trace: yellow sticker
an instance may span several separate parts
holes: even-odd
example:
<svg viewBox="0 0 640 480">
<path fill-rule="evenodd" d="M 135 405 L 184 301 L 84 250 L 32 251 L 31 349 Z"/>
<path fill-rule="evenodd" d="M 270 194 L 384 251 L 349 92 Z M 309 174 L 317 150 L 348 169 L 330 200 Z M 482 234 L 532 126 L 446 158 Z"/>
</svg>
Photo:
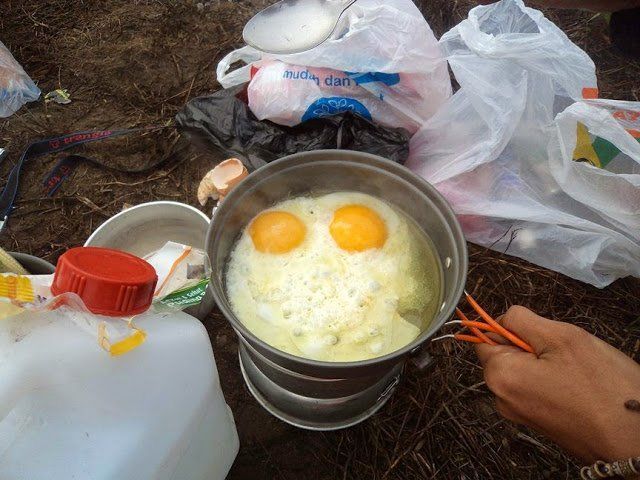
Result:
<svg viewBox="0 0 640 480">
<path fill-rule="evenodd" d="M 10 299 L 30 303 L 34 301 L 35 297 L 32 283 L 28 277 L 17 275 L 0 275 L 0 297 L 4 297 Z"/>
<path fill-rule="evenodd" d="M 597 167 L 601 168 L 601 163 L 599 158 L 594 149 L 587 127 L 581 123 L 577 123 L 577 134 L 576 145 L 573 156 L 573 161 L 578 161 L 587 162 Z"/>
</svg>

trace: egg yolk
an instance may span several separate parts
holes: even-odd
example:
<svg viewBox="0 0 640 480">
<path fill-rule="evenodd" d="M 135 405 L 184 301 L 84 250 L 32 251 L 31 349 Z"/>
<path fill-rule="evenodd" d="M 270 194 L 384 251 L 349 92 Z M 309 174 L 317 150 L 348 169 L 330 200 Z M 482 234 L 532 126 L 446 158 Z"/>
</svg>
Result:
<svg viewBox="0 0 640 480">
<path fill-rule="evenodd" d="M 268 211 L 259 214 L 251 223 L 249 227 L 249 232 L 256 250 L 265 253 L 269 253 L 280 254 L 288 252 L 300 245 L 304 239 L 306 232 L 306 228 L 303 222 L 297 217 L 291 213 L 280 211 Z"/>
<path fill-rule="evenodd" d="M 374 248 L 381 248 L 385 243 L 387 236 L 387 231 L 386 224 L 376 212 L 369 208 L 362 205 L 347 205 L 336 210 L 331 223 L 329 227 L 331 235 L 341 249 L 351 252 L 358 252 Z"/>
</svg>

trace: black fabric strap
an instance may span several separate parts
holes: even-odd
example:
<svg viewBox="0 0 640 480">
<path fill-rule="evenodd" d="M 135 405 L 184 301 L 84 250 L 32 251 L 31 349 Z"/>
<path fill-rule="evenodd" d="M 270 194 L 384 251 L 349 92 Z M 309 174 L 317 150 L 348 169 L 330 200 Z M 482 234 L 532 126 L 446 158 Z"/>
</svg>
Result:
<svg viewBox="0 0 640 480">
<path fill-rule="evenodd" d="M 0 196 L 0 231 L 11 213 L 17 194 L 20 176 L 23 167 L 30 160 L 37 157 L 65 150 L 79 145 L 138 132 L 169 128 L 164 126 L 151 126 L 127 129 L 88 131 L 76 132 L 60 136 L 37 141 L 27 146 L 17 163 L 10 172 L 8 180 Z M 153 165 L 138 169 L 126 170 L 112 167 L 100 161 L 77 155 L 72 155 L 70 160 L 64 163 L 64 159 L 58 163 L 45 182 L 51 179 L 55 171 L 59 167 L 63 170 L 68 170 L 69 166 L 80 161 L 86 161 L 104 167 L 134 173 L 146 171 L 156 167 L 161 161 Z M 60 182 L 52 187 L 54 192 L 58 187 Z M 71 172 L 67 171 L 64 175 L 68 176 Z"/>
</svg>

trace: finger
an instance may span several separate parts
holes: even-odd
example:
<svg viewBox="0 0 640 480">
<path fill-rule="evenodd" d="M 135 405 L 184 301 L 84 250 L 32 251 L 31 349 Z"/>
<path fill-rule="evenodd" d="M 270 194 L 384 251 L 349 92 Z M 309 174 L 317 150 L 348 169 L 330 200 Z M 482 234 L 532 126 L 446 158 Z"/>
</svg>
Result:
<svg viewBox="0 0 640 480">
<path fill-rule="evenodd" d="M 511 345 L 498 345 L 494 346 L 482 343 L 474 345 L 476 353 L 483 368 L 495 357 L 509 353 L 520 352 L 520 350 L 515 347 Z"/>
<path fill-rule="evenodd" d="M 488 349 L 481 349 L 479 354 L 483 363 L 483 375 L 486 386 L 498 398 L 505 400 L 518 400 L 518 404 L 522 400 L 523 396 L 526 397 L 530 387 L 530 370 L 539 360 L 534 356 L 514 346 L 495 346 Z"/>
<path fill-rule="evenodd" d="M 544 352 L 552 341 L 554 335 L 554 331 L 557 327 L 559 323 L 545 318 L 538 315 L 526 308 L 521 306 L 512 306 L 506 313 L 497 319 L 500 324 L 526 342 L 530 344 L 538 355 Z"/>
</svg>

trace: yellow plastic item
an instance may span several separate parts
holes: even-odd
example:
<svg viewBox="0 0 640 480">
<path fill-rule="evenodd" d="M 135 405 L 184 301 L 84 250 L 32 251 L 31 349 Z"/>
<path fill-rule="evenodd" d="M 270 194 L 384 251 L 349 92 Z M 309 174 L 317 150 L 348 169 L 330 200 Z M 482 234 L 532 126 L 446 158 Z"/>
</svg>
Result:
<svg viewBox="0 0 640 480">
<path fill-rule="evenodd" d="M 101 348 L 108 352 L 113 356 L 117 356 L 122 355 L 140 346 L 146 340 L 146 334 L 143 330 L 139 329 L 130 321 L 129 326 L 133 330 L 132 334 L 127 337 L 112 344 L 109 340 L 109 337 L 107 331 L 107 326 L 105 322 L 101 322 L 98 327 L 98 342 Z"/>
<path fill-rule="evenodd" d="M 30 279 L 24 276 L 11 274 L 0 274 L 0 297 L 2 297 L 23 302 L 30 303 L 35 299 L 33 287 Z"/>
</svg>

